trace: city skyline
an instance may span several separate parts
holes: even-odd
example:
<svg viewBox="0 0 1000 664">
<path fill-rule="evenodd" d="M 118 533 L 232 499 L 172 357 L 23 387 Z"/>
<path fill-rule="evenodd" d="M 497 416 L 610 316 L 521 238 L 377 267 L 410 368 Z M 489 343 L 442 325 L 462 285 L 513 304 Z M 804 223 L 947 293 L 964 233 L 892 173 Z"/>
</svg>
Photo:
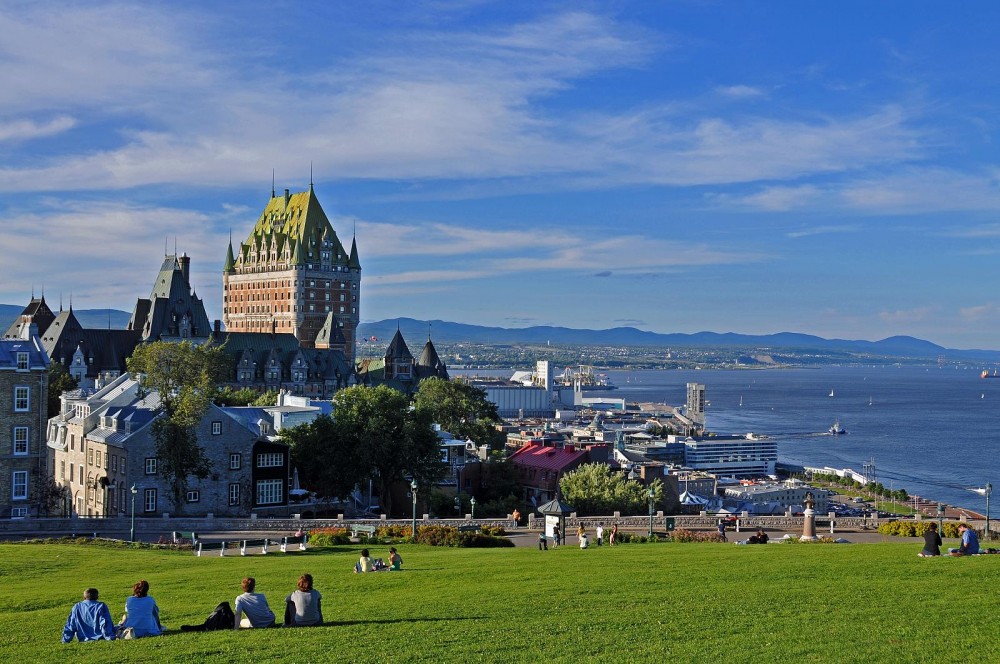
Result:
<svg viewBox="0 0 1000 664">
<path fill-rule="evenodd" d="M 311 184 L 343 243 L 356 235 L 362 270 L 361 321 L 407 317 L 509 327 L 548 325 L 600 329 L 627 325 L 656 332 L 808 333 L 827 338 L 870 339 L 909 334 L 951 348 L 995 348 L 1000 304 L 992 286 L 1000 276 L 1000 165 L 993 149 L 1000 53 L 991 34 L 1000 10 L 986 2 L 950 9 L 926 3 L 748 4 L 706 2 L 644 3 L 441 2 L 425 4 L 322 3 L 13 3 L 0 8 L 0 100 L 0 193 L 8 251 L 0 271 L 0 303 L 25 304 L 32 291 L 84 308 L 131 309 L 168 251 L 190 254 L 192 282 L 212 318 L 221 318 L 222 268 L 230 236 L 236 246 L 250 232 L 274 188 L 304 191 Z"/>
</svg>

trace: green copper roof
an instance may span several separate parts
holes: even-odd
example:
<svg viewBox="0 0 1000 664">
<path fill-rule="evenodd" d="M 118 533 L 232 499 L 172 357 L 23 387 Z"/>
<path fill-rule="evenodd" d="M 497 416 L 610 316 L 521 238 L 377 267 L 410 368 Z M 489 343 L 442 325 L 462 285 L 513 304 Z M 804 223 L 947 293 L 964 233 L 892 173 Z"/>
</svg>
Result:
<svg viewBox="0 0 1000 664">
<path fill-rule="evenodd" d="M 331 265 L 349 265 L 352 261 L 357 264 L 356 247 L 349 256 L 340 242 L 312 188 L 308 191 L 274 196 L 270 199 L 245 244 L 258 247 L 258 251 L 269 252 L 274 242 L 280 255 L 287 241 L 292 241 L 291 264 L 321 263 L 321 252 L 329 251 Z M 324 247 L 324 239 L 329 244 Z"/>
<path fill-rule="evenodd" d="M 234 271 L 235 261 L 233 252 L 232 243 L 230 242 L 227 250 L 227 254 L 223 270 L 227 273 Z"/>
</svg>

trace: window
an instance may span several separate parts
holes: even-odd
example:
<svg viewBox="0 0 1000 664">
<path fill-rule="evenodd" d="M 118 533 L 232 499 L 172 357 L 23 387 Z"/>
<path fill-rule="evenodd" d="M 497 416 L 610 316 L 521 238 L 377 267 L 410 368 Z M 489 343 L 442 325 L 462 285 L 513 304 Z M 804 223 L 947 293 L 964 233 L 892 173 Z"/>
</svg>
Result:
<svg viewBox="0 0 1000 664">
<path fill-rule="evenodd" d="M 28 507 L 11 507 L 11 518 L 23 518 L 28 516 Z"/>
<path fill-rule="evenodd" d="M 261 505 L 282 503 L 282 480 L 277 479 L 271 480 L 257 480 L 257 504 Z"/>
<path fill-rule="evenodd" d="M 96 457 L 96 461 L 95 465 L 99 468 L 103 467 L 102 466 L 102 453 L 99 449 L 95 453 Z"/>
<path fill-rule="evenodd" d="M 83 464 L 79 464 L 78 469 L 79 473 L 78 478 L 78 480 L 82 485 L 84 481 L 84 468 Z"/>
<path fill-rule="evenodd" d="M 28 471 L 14 471 L 12 475 L 12 500 L 25 500 L 28 496 Z"/>
<path fill-rule="evenodd" d="M 66 480 L 66 465 L 65 461 L 60 461 L 60 480 Z M 72 471 L 72 466 L 70 466 L 70 470 Z"/>
<path fill-rule="evenodd" d="M 229 483 L 229 505 L 240 505 L 240 484 L 236 483 Z"/>
<path fill-rule="evenodd" d="M 118 469 L 118 456 L 116 455 L 112 455 L 111 460 L 111 471 L 117 473 Z"/>
<path fill-rule="evenodd" d="M 94 464 L 94 450 L 91 448 L 88 449 L 88 454 L 87 465 L 89 466 L 93 466 Z"/>
<path fill-rule="evenodd" d="M 122 474 L 126 474 L 126 457 L 123 456 L 121 459 L 121 472 Z"/>
<path fill-rule="evenodd" d="M 70 463 L 69 470 L 70 472 L 69 479 L 71 483 L 74 481 L 74 466 Z"/>
<path fill-rule="evenodd" d="M 157 471 L 157 458 L 145 458 L 145 475 L 155 475 Z"/>
<path fill-rule="evenodd" d="M 14 410 L 17 412 L 25 412 L 29 410 L 30 403 L 29 396 L 29 387 L 25 386 L 14 386 Z"/>
<path fill-rule="evenodd" d="M 75 450 L 75 436 L 74 434 L 70 434 L 70 448 L 71 450 Z"/>
<path fill-rule="evenodd" d="M 29 354 L 26 352 L 18 352 L 16 359 L 16 368 L 20 371 L 24 371 L 29 369 Z"/>
<path fill-rule="evenodd" d="M 278 452 L 276 453 L 263 453 L 257 454 L 257 468 L 278 467 L 282 467 L 284 457 L 283 453 Z"/>
<path fill-rule="evenodd" d="M 14 427 L 13 435 L 13 455 L 28 455 L 28 427 Z"/>
<path fill-rule="evenodd" d="M 186 502 L 191 503 L 195 503 L 200 502 L 200 491 L 196 490 L 190 490 L 186 492 Z"/>
<path fill-rule="evenodd" d="M 157 489 L 145 489 L 143 495 L 143 506 L 144 512 L 155 512 L 157 505 Z"/>
<path fill-rule="evenodd" d="M 242 463 L 242 455 L 239 453 L 231 453 L 229 459 L 229 464 L 230 470 L 240 470 Z"/>
<path fill-rule="evenodd" d="M 211 431 L 212 435 L 222 435 L 222 421 L 213 421 L 211 427 Z"/>
</svg>

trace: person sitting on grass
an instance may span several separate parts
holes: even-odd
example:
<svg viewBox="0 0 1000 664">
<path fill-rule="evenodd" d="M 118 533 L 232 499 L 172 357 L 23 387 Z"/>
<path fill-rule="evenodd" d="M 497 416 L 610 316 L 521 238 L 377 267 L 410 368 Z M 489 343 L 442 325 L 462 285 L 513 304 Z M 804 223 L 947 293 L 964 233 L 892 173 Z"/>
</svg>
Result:
<svg viewBox="0 0 1000 664">
<path fill-rule="evenodd" d="M 247 577 L 242 580 L 241 585 L 244 592 L 235 599 L 234 629 L 247 628 L 262 628 L 273 627 L 275 623 L 275 615 L 269 607 L 265 595 L 261 593 L 255 593 L 255 578 Z"/>
<path fill-rule="evenodd" d="M 917 555 L 921 557 L 933 557 L 941 555 L 940 548 L 942 541 L 939 533 L 937 524 L 931 522 L 928 527 L 923 536 L 925 540 L 925 544 L 923 550 Z"/>
<path fill-rule="evenodd" d="M 976 533 L 963 522 L 958 526 L 961 537 L 961 543 L 959 548 L 949 548 L 949 554 L 953 556 L 975 555 L 979 553 L 979 542 Z"/>
<path fill-rule="evenodd" d="M 84 592 L 83 600 L 74 605 L 69 615 L 63 631 L 62 643 L 70 643 L 75 636 L 80 642 L 100 640 L 114 640 L 116 636 L 114 623 L 109 609 L 105 603 L 98 601 L 99 591 L 95 588 L 89 588 Z"/>
<path fill-rule="evenodd" d="M 375 572 L 375 565 L 373 560 L 372 560 L 368 549 L 362 549 L 360 558 L 358 563 L 356 563 L 354 570 L 355 573 Z"/>
<path fill-rule="evenodd" d="M 390 547 L 389 554 L 389 571 L 401 571 L 401 566 L 403 561 L 401 557 L 397 552 L 396 547 Z"/>
<path fill-rule="evenodd" d="M 153 598 L 148 596 L 149 584 L 146 580 L 141 580 L 133 585 L 133 595 L 126 600 L 125 607 L 126 614 L 118 627 L 121 635 L 130 629 L 134 639 L 148 636 L 155 636 L 163 634 L 166 630 L 160 622 L 158 606 Z"/>
<path fill-rule="evenodd" d="M 321 604 L 321 593 L 313 588 L 313 576 L 307 573 L 298 578 L 297 589 L 287 596 L 286 603 L 285 626 L 317 626 L 323 623 Z"/>
</svg>

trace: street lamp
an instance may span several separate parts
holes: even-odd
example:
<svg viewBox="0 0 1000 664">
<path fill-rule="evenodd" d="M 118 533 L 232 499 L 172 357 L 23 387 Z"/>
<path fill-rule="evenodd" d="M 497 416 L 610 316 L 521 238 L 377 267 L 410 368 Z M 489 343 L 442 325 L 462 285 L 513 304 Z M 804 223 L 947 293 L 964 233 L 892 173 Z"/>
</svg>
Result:
<svg viewBox="0 0 1000 664">
<path fill-rule="evenodd" d="M 134 483 L 130 489 L 131 493 L 131 521 L 130 538 L 130 542 L 135 542 L 135 504 L 136 496 L 138 492 L 137 488 Z"/>
<path fill-rule="evenodd" d="M 474 517 L 474 512 L 476 504 L 476 500 L 474 496 L 470 498 L 471 515 L 471 519 L 474 520 L 475 516 Z"/>
<path fill-rule="evenodd" d="M 990 538 L 990 498 L 992 491 L 992 484 L 988 482 L 985 487 L 986 505 L 986 524 L 984 534 L 984 539 L 989 540 Z"/>
<path fill-rule="evenodd" d="M 648 536 L 651 538 L 653 535 L 653 520 L 654 512 L 655 490 L 651 485 L 648 492 L 649 502 L 649 523 Z"/>
<path fill-rule="evenodd" d="M 415 544 L 416 542 L 416 522 L 417 500 L 417 490 L 418 486 L 415 478 L 413 478 L 410 484 L 412 499 L 412 539 Z"/>
<path fill-rule="evenodd" d="M 946 505 L 942 503 L 938 503 L 937 508 L 937 512 L 939 523 L 939 528 L 938 530 L 940 535 L 943 536 L 943 518 L 945 514 L 946 510 Z"/>
</svg>

